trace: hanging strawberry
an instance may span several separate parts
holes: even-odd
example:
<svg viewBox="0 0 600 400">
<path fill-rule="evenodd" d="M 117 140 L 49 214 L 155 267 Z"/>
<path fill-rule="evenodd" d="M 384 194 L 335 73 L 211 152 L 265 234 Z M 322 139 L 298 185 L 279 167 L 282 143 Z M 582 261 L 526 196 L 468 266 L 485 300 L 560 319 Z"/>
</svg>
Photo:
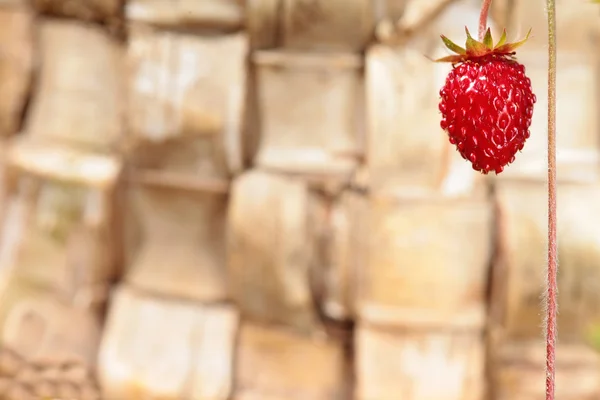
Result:
<svg viewBox="0 0 600 400">
<path fill-rule="evenodd" d="M 441 98 L 439 109 L 442 114 L 441 127 L 447 132 L 450 143 L 454 144 L 462 157 L 470 161 L 474 169 L 485 174 L 493 170 L 496 174 L 501 173 L 505 166 L 513 162 L 517 151 L 521 151 L 530 135 L 529 129 L 536 97 L 533 93 L 530 80 L 525 74 L 525 67 L 515 60 L 515 49 L 525 43 L 529 36 L 522 40 L 514 43 L 506 43 L 506 31 L 504 31 L 498 43 L 494 46 L 490 29 L 487 29 L 484 39 L 480 42 L 471 37 L 469 31 L 465 27 L 467 36 L 465 48 L 460 47 L 442 35 L 444 45 L 457 54 L 435 60 L 439 62 L 451 62 L 453 66 L 440 93 Z"/>
</svg>

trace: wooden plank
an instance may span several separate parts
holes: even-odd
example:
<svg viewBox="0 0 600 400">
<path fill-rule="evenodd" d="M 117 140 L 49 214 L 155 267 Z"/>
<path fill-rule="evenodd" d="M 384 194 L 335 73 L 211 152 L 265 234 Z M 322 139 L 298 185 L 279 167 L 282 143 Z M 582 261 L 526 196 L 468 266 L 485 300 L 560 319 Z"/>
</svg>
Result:
<svg viewBox="0 0 600 400">
<path fill-rule="evenodd" d="M 227 178 L 244 167 L 244 154 L 242 136 L 245 108 L 247 74 L 245 64 L 248 49 L 247 36 L 243 33 L 213 36 L 206 36 L 160 31 L 147 26 L 132 24 L 130 28 L 130 38 L 128 46 L 128 121 L 129 135 L 127 142 L 132 164 L 140 168 L 156 169 L 201 178 Z"/>
<path fill-rule="evenodd" d="M 121 10 L 121 0 L 79 0 L 75 1 L 67 0 L 33 0 L 33 4 L 37 11 L 42 13 L 59 16 L 66 17 L 76 18 L 87 21 L 101 21 L 112 20 L 120 16 Z"/>
<path fill-rule="evenodd" d="M 376 18 L 376 12 L 371 0 L 249 0 L 246 5 L 247 11 L 247 27 L 251 37 L 253 49 L 272 49 L 279 48 L 287 50 L 305 52 L 359 52 L 363 50 L 371 38 Z"/>
<path fill-rule="evenodd" d="M 287 325 L 306 333 L 313 332 L 318 326 L 317 314 L 314 308 L 310 281 L 313 273 L 314 247 L 315 238 L 310 218 L 314 205 L 309 190 L 303 182 L 255 170 L 244 174 L 234 180 L 228 214 L 228 272 L 231 294 L 243 315 L 253 320 Z"/>
<path fill-rule="evenodd" d="M 190 27 L 222 30 L 226 31 L 240 29 L 244 23 L 244 5 L 242 0 L 180 0 L 176 1 L 168 0 L 128 0 L 125 5 L 125 13 L 128 20 L 152 24 L 163 27 L 182 28 Z"/>
<path fill-rule="evenodd" d="M 359 51 L 363 50 L 371 38 L 375 20 L 374 10 L 371 0 L 281 0 L 282 20 L 281 43 L 282 47 L 302 51 Z"/>
<path fill-rule="evenodd" d="M 128 204 L 126 213 L 131 221 L 128 229 L 136 240 L 129 252 L 127 273 L 124 279 L 133 286 L 158 295 L 171 296 L 205 302 L 215 302 L 225 300 L 228 296 L 226 275 L 225 232 L 227 205 L 227 195 L 200 192 L 134 182 L 130 182 L 128 188 Z"/>
<path fill-rule="evenodd" d="M 443 198 L 424 200 L 399 199 L 385 196 L 373 196 L 370 200 L 368 215 L 368 242 L 369 248 L 368 263 L 358 273 L 358 316 L 362 320 L 385 326 L 442 328 L 455 327 L 482 328 L 486 318 L 486 293 L 489 265 L 492 255 L 492 205 L 488 200 L 475 198 L 451 201 Z"/>
<path fill-rule="evenodd" d="M 24 130 L 26 135 L 33 137 L 46 138 L 97 151 L 107 151 L 115 148 L 123 133 L 123 113 L 122 50 L 121 45 L 100 27 L 69 20 L 42 19 L 39 23 L 40 35 L 40 57 L 41 69 Z"/>
<path fill-rule="evenodd" d="M 12 8 L 20 8 L 29 6 L 29 1 L 27 0 L 0 0 L 0 7 L 9 9 Z"/>
<path fill-rule="evenodd" d="M 545 388 L 543 384 L 545 375 L 545 344 L 538 339 L 530 341 L 520 341 L 496 345 L 492 347 L 493 351 L 491 367 L 492 379 L 497 400 L 545 400 Z M 588 400 L 597 399 L 600 395 L 600 382 L 598 378 L 600 371 L 600 360 L 596 351 L 586 346 L 561 342 L 557 348 L 556 371 L 556 380 L 561 383 L 556 385 L 556 396 L 566 400 Z"/>
<path fill-rule="evenodd" d="M 324 231 L 321 246 L 323 254 L 323 292 L 322 304 L 325 315 L 336 320 L 352 320 L 355 316 L 355 309 L 358 272 L 366 267 L 368 246 L 366 240 L 368 234 L 366 225 L 367 221 L 368 203 L 366 196 L 350 191 L 345 191 L 333 201 L 325 202 L 322 212 Z"/>
<path fill-rule="evenodd" d="M 32 80 L 34 57 L 34 40 L 33 13 L 25 7 L 8 8 L 0 8 L 0 64 L 0 80 L 5 83 L 0 86 L 0 136 L 9 136 L 18 132 L 21 127 L 21 119 L 24 107 L 27 100 Z"/>
<path fill-rule="evenodd" d="M 320 400 L 340 400 L 345 398 L 346 393 L 344 370 L 344 358 L 342 348 L 339 343 L 326 340 L 311 339 L 288 332 L 244 321 L 241 328 L 236 357 L 236 385 L 235 400 L 273 400 L 280 399 L 299 400 L 303 399 Z"/>
<path fill-rule="evenodd" d="M 376 20 L 379 21 L 383 19 L 393 20 L 394 21 L 399 19 L 405 12 L 407 5 L 411 0 L 373 0 L 373 6 L 376 11 Z"/>
<path fill-rule="evenodd" d="M 261 51 L 254 54 L 253 59 L 257 74 L 258 108 L 261 124 L 261 140 L 255 162 L 258 166 L 280 172 L 311 175 L 331 176 L 347 181 L 363 154 L 363 130 L 361 60 L 358 55 L 349 53 L 333 54 L 315 54 Z"/>
<path fill-rule="evenodd" d="M 281 0 L 246 0 L 246 28 L 249 34 L 252 49 L 268 49 L 277 47 L 279 41 L 279 37 L 278 33 L 281 25 L 280 12 L 280 8 Z"/>
<path fill-rule="evenodd" d="M 10 312 L 2 330 L 2 339 L 4 344 L 13 349 L 27 359 L 38 363 L 59 365 L 68 364 L 79 364 L 90 369 L 95 366 L 97 348 L 100 338 L 100 322 L 98 318 L 87 310 L 66 305 L 53 297 L 40 295 L 36 298 L 26 299 L 18 303 Z"/>
<path fill-rule="evenodd" d="M 1 232 L 2 238 L 0 249 L 0 327 L 14 305 L 22 298 L 41 293 L 52 294 L 80 307 L 96 312 L 100 310 L 106 298 L 106 286 L 118 273 L 118 255 L 116 251 L 118 238 L 113 229 L 114 216 L 109 199 L 105 194 L 85 187 L 61 184 L 49 181 L 37 181 L 29 177 L 22 177 L 17 180 L 15 189 L 9 195 Z"/>
<path fill-rule="evenodd" d="M 69 183 L 95 187 L 101 190 L 109 190 L 114 187 L 121 173 L 123 167 L 121 158 L 116 155 L 96 153 L 92 153 L 46 138 L 35 138 L 27 135 L 14 138 L 9 144 L 9 149 L 6 157 L 9 168 L 14 169 L 19 172 L 46 179 Z"/>
<path fill-rule="evenodd" d="M 400 1 L 398 5 L 388 6 L 391 12 L 399 12 L 398 8 L 403 11 L 397 24 L 405 35 L 422 34 L 422 30 L 430 23 L 440 23 L 439 17 L 444 15 L 449 6 L 458 10 L 462 9 L 463 13 L 463 18 L 473 16 L 472 12 L 478 9 L 476 7 L 464 2 L 453 0 L 432 0 L 410 1 Z M 389 2 L 394 0 L 386 0 Z"/>
<path fill-rule="evenodd" d="M 224 179 L 198 178 L 191 176 L 183 176 L 176 173 L 150 169 L 138 169 L 130 168 L 127 172 L 125 179 L 129 182 L 138 182 L 146 185 L 171 188 L 199 192 L 204 192 L 222 194 L 229 193 L 230 181 Z"/>
<path fill-rule="evenodd" d="M 152 398 L 177 400 L 183 398 L 193 400 L 226 400 L 230 398 L 232 387 L 234 348 L 238 319 L 236 311 L 229 305 L 202 306 L 198 304 L 167 300 L 146 295 L 125 286 L 119 286 L 113 296 L 99 353 L 98 374 L 105 398 L 117 400 L 134 400 Z M 157 327 L 156 321 L 169 321 L 163 328 Z"/>
<path fill-rule="evenodd" d="M 356 356 L 356 400 L 400 399 L 413 400 L 435 399 L 440 400 L 482 400 L 486 389 L 485 380 L 485 350 L 482 332 L 477 330 L 459 332 L 418 330 L 413 332 L 408 330 L 396 331 L 379 330 L 362 324 L 357 327 L 355 340 Z"/>
<path fill-rule="evenodd" d="M 547 200 L 547 182 L 541 179 L 537 181 L 511 181 L 499 182 L 496 190 L 498 213 L 497 243 L 498 257 L 495 265 L 492 289 L 491 320 L 505 340 L 520 339 L 540 339 L 540 295 L 544 290 L 547 244 L 547 210 L 539 205 Z M 600 279 L 600 245 L 597 239 L 597 228 L 600 221 L 600 185 L 561 182 L 558 186 L 558 232 L 560 271 L 558 281 L 560 297 L 560 311 L 558 319 L 561 330 L 561 341 L 593 344 L 600 347 L 600 316 L 598 283 Z"/>
<path fill-rule="evenodd" d="M 574 51 L 586 54 L 596 41 L 598 8 L 592 3 L 581 2 L 573 3 L 559 1 L 556 5 L 557 11 L 557 29 L 565 32 L 557 40 L 562 52 Z M 500 15 L 504 15 L 506 19 L 504 25 L 514 37 L 523 37 L 531 27 L 533 33 L 529 39 L 526 46 L 518 53 L 527 53 L 535 48 L 540 50 L 546 47 L 548 42 L 547 19 L 544 7 L 527 0 L 495 0 L 494 7 Z"/>
</svg>

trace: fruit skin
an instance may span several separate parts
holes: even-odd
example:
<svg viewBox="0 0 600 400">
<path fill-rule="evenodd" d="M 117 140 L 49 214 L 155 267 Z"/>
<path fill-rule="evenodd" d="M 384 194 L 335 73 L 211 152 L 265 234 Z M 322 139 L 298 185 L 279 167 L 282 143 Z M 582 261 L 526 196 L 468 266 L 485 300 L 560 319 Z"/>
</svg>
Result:
<svg viewBox="0 0 600 400">
<path fill-rule="evenodd" d="M 513 162 L 517 152 L 523 149 L 525 142 L 530 136 L 529 128 L 536 98 L 532 91 L 531 82 L 525 74 L 525 67 L 515 60 L 515 50 L 526 42 L 531 32 L 521 41 L 507 43 L 506 29 L 494 46 L 491 30 L 487 29 L 481 41 L 474 40 L 465 26 L 467 38 L 464 48 L 457 45 L 441 34 L 441 38 L 447 48 L 456 54 L 440 58 L 436 62 L 451 62 L 453 66 L 440 93 L 441 100 L 439 106 L 442 116 L 441 127 L 447 132 L 450 142 L 455 145 L 462 157 L 470 161 L 474 169 L 485 174 L 493 170 L 497 175 L 502 172 L 505 166 Z"/>
<path fill-rule="evenodd" d="M 525 68 L 513 58 L 502 54 L 489 54 L 464 60 L 448 74 L 445 85 L 440 91 L 441 100 L 439 106 L 442 116 L 440 126 L 447 132 L 450 142 L 455 145 L 462 157 L 470 161 L 474 169 L 485 174 L 493 170 L 497 175 L 502 172 L 505 166 L 513 162 L 517 152 L 523 149 L 525 142 L 530 136 L 529 129 L 536 97 L 533 93 L 530 80 L 525 74 Z"/>
</svg>

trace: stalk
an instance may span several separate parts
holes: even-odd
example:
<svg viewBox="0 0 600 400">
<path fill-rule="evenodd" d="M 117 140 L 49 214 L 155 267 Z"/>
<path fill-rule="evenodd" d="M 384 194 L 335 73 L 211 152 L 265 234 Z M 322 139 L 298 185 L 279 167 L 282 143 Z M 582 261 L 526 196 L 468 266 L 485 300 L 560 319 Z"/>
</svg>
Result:
<svg viewBox="0 0 600 400">
<path fill-rule="evenodd" d="M 492 2 L 492 0 L 483 0 L 483 2 L 479 20 L 479 30 L 478 34 L 479 38 L 479 41 L 483 41 L 487 28 L 487 22 L 489 11 L 490 6 Z"/>
<path fill-rule="evenodd" d="M 555 0 L 547 0 L 548 36 L 548 256 L 547 279 L 547 287 L 546 342 L 546 400 L 555 400 L 555 362 L 557 327 L 557 237 L 556 228 L 557 224 L 556 207 L 556 125 L 556 25 Z"/>
</svg>

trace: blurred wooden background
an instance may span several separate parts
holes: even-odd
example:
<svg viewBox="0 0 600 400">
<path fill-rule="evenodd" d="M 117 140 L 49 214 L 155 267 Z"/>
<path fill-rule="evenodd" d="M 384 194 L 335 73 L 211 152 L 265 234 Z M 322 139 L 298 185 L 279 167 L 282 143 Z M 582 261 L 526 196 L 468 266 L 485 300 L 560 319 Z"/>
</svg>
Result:
<svg viewBox="0 0 600 400">
<path fill-rule="evenodd" d="M 516 162 L 499 177 L 479 175 L 456 153 L 439 127 L 438 92 L 450 67 L 429 61 L 445 54 L 439 34 L 462 42 L 465 24 L 476 32 L 480 0 L 126 0 L 0 0 L 0 66 L 1 204 L 0 211 L 0 399 L 213 400 L 544 400 L 544 354 L 541 310 L 546 251 L 546 32 L 544 0 L 494 0 L 491 24 L 495 32 L 506 26 L 512 39 L 533 28 L 533 37 L 519 52 L 537 96 L 532 135 Z M 600 400 L 600 218 L 600 189 L 598 141 L 598 7 L 585 0 L 557 0 L 559 36 L 558 74 L 560 317 L 557 396 L 562 400 Z"/>
</svg>

